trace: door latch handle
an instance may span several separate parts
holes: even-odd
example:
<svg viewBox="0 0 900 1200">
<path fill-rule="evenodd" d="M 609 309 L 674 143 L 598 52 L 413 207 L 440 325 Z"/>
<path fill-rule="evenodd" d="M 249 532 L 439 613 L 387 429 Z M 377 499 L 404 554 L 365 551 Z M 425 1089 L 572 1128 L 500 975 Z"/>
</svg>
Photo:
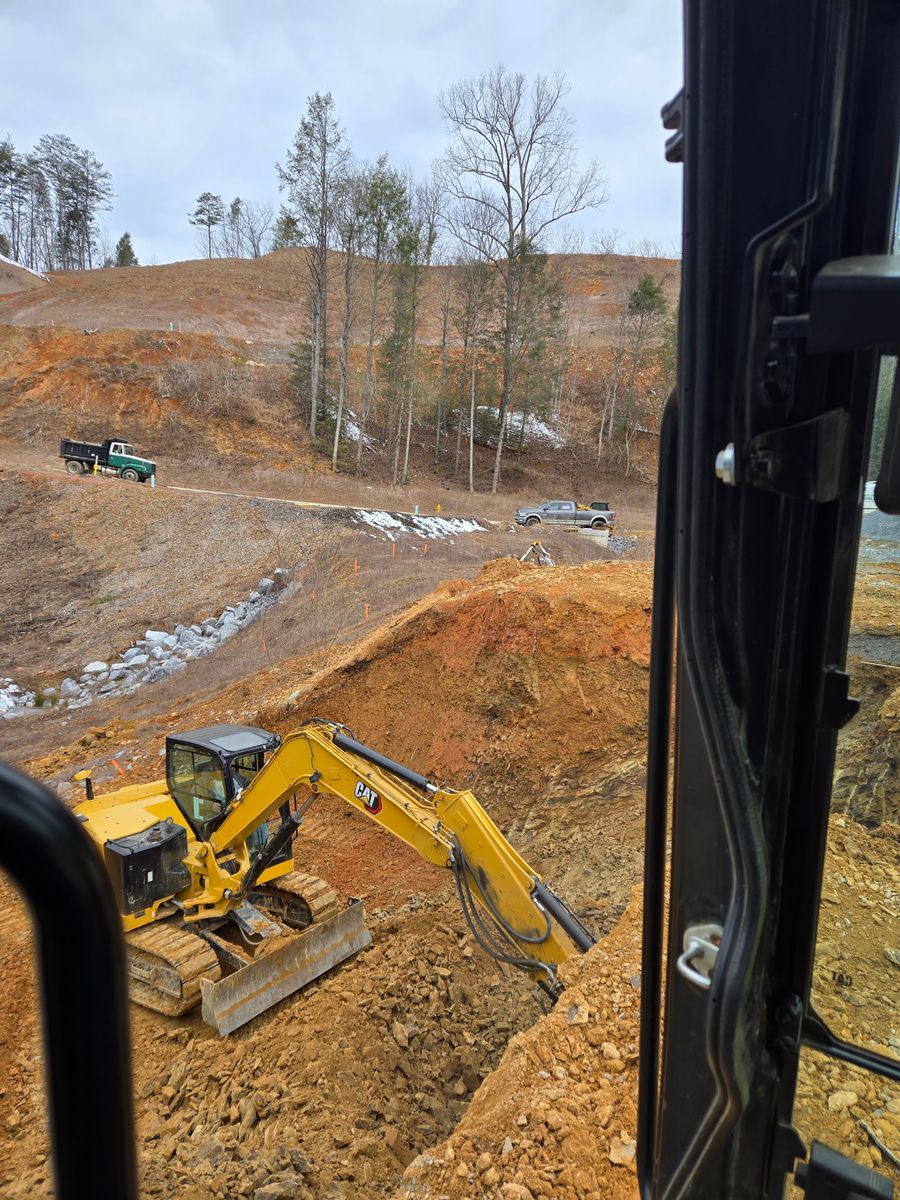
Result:
<svg viewBox="0 0 900 1200">
<path fill-rule="evenodd" d="M 708 990 L 711 986 L 712 976 L 723 934 L 722 926 L 714 924 L 687 926 L 683 936 L 683 950 L 676 963 L 676 969 L 686 981 L 703 990 Z"/>
</svg>

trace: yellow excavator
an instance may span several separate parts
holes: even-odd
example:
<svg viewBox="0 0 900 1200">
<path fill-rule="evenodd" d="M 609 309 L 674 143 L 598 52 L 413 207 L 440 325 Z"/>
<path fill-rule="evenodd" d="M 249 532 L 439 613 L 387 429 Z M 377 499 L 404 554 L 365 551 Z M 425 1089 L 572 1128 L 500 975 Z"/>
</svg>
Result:
<svg viewBox="0 0 900 1200">
<path fill-rule="evenodd" d="M 357 741 L 344 726 L 314 718 L 286 738 L 251 726 L 218 725 L 166 737 L 166 779 L 94 797 L 88 772 L 82 772 L 88 796 L 75 812 L 102 854 L 114 890 L 126 936 L 130 994 L 137 1003 L 175 1017 L 202 1004 L 202 1017 L 224 1036 L 371 943 L 361 901 L 352 899 L 343 908 L 326 882 L 295 870 L 291 842 L 316 794 L 335 794 L 417 851 L 426 860 L 453 873 L 461 907 L 477 943 L 495 959 L 526 971 L 552 1000 L 561 993 L 556 967 L 593 944 L 593 937 L 570 910 L 513 849 L 470 791 L 446 789 Z"/>
</svg>

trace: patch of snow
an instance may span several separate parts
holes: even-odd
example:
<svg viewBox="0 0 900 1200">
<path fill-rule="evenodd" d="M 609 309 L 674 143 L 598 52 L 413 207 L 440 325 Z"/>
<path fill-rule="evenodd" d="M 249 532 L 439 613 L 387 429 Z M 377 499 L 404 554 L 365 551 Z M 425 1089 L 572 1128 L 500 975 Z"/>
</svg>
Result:
<svg viewBox="0 0 900 1200">
<path fill-rule="evenodd" d="M 384 533 L 387 538 L 392 541 L 402 534 L 412 534 L 421 538 L 434 540 L 464 533 L 483 532 L 485 527 L 476 520 L 471 518 L 413 515 L 397 513 L 392 514 L 381 510 L 356 509 L 353 513 L 353 519 L 375 528 Z"/>
<path fill-rule="evenodd" d="M 525 444 L 549 446 L 553 448 L 562 448 L 565 444 L 565 438 L 551 425 L 537 416 L 529 414 L 525 420 L 525 429 L 524 440 Z M 522 429 L 523 414 L 519 412 L 508 413 L 505 440 L 506 444 L 518 438 Z M 488 406 L 478 406 L 477 413 L 483 421 L 498 422 L 499 409 Z M 493 431 L 487 435 L 484 445 L 496 446 L 497 434 Z M 476 441 L 479 440 L 478 418 L 476 418 Z"/>
</svg>

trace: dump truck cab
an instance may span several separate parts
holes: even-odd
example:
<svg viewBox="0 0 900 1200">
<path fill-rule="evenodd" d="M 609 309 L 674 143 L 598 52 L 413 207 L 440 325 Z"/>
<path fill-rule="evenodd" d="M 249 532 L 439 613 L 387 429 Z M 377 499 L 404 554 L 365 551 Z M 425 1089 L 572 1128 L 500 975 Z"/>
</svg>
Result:
<svg viewBox="0 0 900 1200">
<path fill-rule="evenodd" d="M 135 453 L 133 445 L 126 441 L 109 439 L 105 444 L 107 448 L 107 464 L 109 468 L 113 468 L 122 478 L 143 481 L 156 473 L 156 464 L 151 460 L 143 458 Z"/>
</svg>

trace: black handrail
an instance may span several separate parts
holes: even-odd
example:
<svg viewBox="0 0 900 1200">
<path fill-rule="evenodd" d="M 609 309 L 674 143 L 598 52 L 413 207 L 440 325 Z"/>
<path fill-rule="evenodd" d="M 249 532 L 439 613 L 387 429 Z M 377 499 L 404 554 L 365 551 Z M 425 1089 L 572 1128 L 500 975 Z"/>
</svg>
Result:
<svg viewBox="0 0 900 1200">
<path fill-rule="evenodd" d="M 100 857 L 76 819 L 49 790 L 6 764 L 0 763 L 0 864 L 21 891 L 33 915 L 37 947 L 53 1154 L 57 1200 L 137 1200 L 127 996 L 121 923 Z"/>
</svg>

